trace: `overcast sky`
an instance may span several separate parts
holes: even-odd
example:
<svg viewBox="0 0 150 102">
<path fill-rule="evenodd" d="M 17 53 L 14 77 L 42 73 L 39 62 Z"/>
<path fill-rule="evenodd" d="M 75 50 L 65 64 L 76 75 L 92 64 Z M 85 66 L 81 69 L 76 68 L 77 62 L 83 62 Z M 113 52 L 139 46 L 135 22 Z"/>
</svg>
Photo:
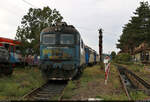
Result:
<svg viewBox="0 0 150 102">
<path fill-rule="evenodd" d="M 43 8 L 44 6 L 48 6 L 52 9 L 56 8 L 64 18 L 64 22 L 65 21 L 69 24 L 74 25 L 80 33 L 85 43 L 97 51 L 98 51 L 98 30 L 100 27 L 104 30 L 103 33 L 103 53 L 111 53 L 109 52 L 114 51 L 118 52 L 120 50 L 116 48 L 117 39 L 118 40 L 122 32 L 122 28 L 129 20 L 138 6 L 140 1 L 146 1 L 150 2 L 150 0 L 2 0 L 4 1 L 0 3 L 0 37 L 3 37 L 10 38 L 14 39 L 16 33 L 17 27 L 18 26 L 22 24 L 20 24 L 22 17 L 26 14 L 27 14 L 29 8 L 33 7 L 34 8 Z"/>
</svg>

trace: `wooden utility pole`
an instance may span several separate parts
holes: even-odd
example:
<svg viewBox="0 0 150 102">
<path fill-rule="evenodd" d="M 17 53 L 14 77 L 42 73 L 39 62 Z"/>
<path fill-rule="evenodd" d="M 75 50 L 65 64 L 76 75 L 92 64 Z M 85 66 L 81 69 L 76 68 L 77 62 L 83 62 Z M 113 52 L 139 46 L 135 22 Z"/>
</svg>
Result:
<svg viewBox="0 0 150 102">
<path fill-rule="evenodd" d="M 101 27 L 98 31 L 99 31 L 99 52 L 100 58 L 100 62 L 102 62 L 102 37 L 103 39 L 102 32 L 103 34 L 102 29 Z"/>
</svg>

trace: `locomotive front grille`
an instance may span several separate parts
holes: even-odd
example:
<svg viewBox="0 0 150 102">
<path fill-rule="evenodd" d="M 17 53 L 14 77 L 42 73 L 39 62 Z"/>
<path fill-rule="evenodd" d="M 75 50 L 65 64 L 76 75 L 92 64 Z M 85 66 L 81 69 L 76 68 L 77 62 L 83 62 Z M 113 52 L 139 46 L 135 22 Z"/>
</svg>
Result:
<svg viewBox="0 0 150 102">
<path fill-rule="evenodd" d="M 73 70 L 74 69 L 74 65 L 70 64 L 64 64 L 63 67 L 64 70 Z"/>
<path fill-rule="evenodd" d="M 48 78 L 50 79 L 55 78 L 60 79 L 58 78 L 66 79 L 70 79 L 68 78 L 72 77 L 72 75 L 74 71 L 70 70 L 56 69 L 51 69 L 53 70 L 49 70 L 47 73 Z"/>
</svg>

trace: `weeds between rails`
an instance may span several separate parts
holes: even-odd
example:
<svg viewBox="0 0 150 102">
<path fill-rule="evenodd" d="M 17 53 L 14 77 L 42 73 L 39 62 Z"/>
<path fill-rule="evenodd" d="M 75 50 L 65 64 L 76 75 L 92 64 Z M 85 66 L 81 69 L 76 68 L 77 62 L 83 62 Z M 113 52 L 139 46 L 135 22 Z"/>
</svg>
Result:
<svg viewBox="0 0 150 102">
<path fill-rule="evenodd" d="M 25 100 L 60 100 L 64 89 L 66 86 L 68 82 L 69 81 L 63 81 L 65 80 L 61 81 L 56 81 L 57 80 L 53 81 L 48 81 L 47 83 L 40 87 L 27 94 L 22 98 Z"/>
</svg>

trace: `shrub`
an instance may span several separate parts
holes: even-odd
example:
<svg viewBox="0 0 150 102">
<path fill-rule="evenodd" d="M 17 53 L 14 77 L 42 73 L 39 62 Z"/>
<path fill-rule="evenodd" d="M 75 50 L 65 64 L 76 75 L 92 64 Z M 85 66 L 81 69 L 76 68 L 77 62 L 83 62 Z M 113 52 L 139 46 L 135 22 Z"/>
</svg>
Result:
<svg viewBox="0 0 150 102">
<path fill-rule="evenodd" d="M 131 61 L 131 55 L 127 53 L 120 53 L 122 54 L 118 54 L 115 58 L 115 62 L 121 62 L 119 61 L 127 62 Z"/>
</svg>

